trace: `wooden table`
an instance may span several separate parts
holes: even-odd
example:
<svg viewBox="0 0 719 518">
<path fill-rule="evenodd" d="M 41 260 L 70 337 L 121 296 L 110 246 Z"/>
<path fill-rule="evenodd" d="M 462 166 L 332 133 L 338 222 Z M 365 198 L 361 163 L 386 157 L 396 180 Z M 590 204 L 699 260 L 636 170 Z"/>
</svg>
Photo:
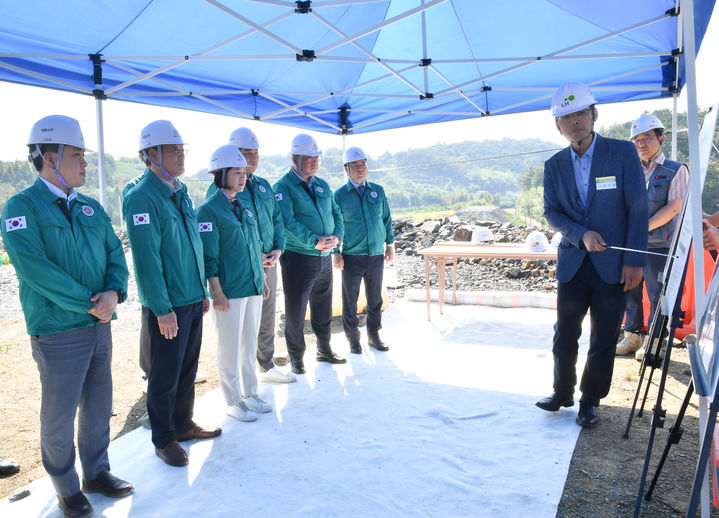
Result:
<svg viewBox="0 0 719 518">
<path fill-rule="evenodd" d="M 524 259 L 537 260 L 550 260 L 558 258 L 556 252 L 552 248 L 544 252 L 529 252 L 523 243 L 506 243 L 486 245 L 479 245 L 466 242 L 439 242 L 432 246 L 416 252 L 424 256 L 426 285 L 426 297 L 428 320 L 431 320 L 430 275 L 431 269 L 436 269 L 438 273 L 440 314 L 443 314 L 445 278 L 445 270 L 448 259 L 453 266 L 453 277 L 452 304 L 456 304 L 457 259 L 462 258 Z"/>
</svg>

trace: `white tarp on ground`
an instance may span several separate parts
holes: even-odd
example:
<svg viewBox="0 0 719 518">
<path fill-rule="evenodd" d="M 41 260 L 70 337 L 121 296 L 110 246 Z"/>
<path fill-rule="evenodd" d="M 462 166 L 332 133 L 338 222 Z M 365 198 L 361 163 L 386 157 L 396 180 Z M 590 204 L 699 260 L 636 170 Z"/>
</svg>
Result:
<svg viewBox="0 0 719 518">
<path fill-rule="evenodd" d="M 223 426 L 223 434 L 215 440 L 186 443 L 192 460 L 187 468 L 170 468 L 155 456 L 148 430 L 137 429 L 110 444 L 112 471 L 136 485 L 135 495 L 116 501 L 96 494 L 89 497 L 97 515 L 112 517 L 220 516 L 345 517 L 427 516 L 438 517 L 555 517 L 579 429 L 574 420 L 577 407 L 550 414 L 535 408 L 534 400 L 551 392 L 551 338 L 555 312 L 547 309 L 509 309 L 469 306 L 445 306 L 445 314 L 427 322 L 425 304 L 401 302 L 385 311 L 383 337 L 392 348 L 387 354 L 367 350 L 361 357 L 353 355 L 347 365 L 316 364 L 312 349 L 306 355 L 307 374 L 291 385 L 260 384 L 260 395 L 276 407 L 274 413 L 261 415 L 255 423 L 241 423 L 226 417 L 221 396 L 217 390 L 198 400 L 195 416 L 200 423 Z M 46 477 L 30 484 L 31 496 L 14 503 L 0 502 L 0 517 L 61 517 L 52 486 Z M 588 332 L 585 328 L 580 354 L 586 353 Z M 336 344 L 345 339 L 341 333 L 333 338 Z"/>
</svg>

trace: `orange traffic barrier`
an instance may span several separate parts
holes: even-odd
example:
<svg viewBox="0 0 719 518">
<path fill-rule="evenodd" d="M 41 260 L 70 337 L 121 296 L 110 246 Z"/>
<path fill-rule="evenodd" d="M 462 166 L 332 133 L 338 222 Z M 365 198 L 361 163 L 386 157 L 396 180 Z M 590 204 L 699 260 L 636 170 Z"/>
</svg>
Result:
<svg viewBox="0 0 719 518">
<path fill-rule="evenodd" d="M 696 334 L 696 320 L 695 299 L 693 253 L 693 246 L 689 254 L 687 270 L 682 294 L 681 307 L 685 314 L 683 327 L 675 330 L 675 338 L 682 339 L 689 334 Z M 714 269 L 715 261 L 707 250 L 702 249 L 704 253 L 704 270 L 705 292 L 710 283 Z M 650 313 L 650 304 L 645 287 L 643 293 L 643 305 L 646 330 L 649 323 Z"/>
</svg>

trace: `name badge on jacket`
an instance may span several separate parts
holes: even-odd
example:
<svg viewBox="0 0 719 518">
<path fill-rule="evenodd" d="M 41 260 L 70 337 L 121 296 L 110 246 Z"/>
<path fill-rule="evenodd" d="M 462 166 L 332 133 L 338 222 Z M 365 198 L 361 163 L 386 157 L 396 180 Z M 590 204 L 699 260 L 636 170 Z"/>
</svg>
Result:
<svg viewBox="0 0 719 518">
<path fill-rule="evenodd" d="M 596 190 L 599 191 L 599 190 L 616 189 L 617 188 L 616 181 L 616 176 L 608 176 L 606 177 L 596 177 Z"/>
</svg>

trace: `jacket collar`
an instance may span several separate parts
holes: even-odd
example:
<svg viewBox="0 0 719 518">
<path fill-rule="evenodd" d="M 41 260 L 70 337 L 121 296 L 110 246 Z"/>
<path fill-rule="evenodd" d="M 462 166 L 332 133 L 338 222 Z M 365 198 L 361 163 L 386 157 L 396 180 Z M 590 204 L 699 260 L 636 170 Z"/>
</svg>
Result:
<svg viewBox="0 0 719 518">
<path fill-rule="evenodd" d="M 39 175 L 33 184 L 33 188 L 36 193 L 43 202 L 49 205 L 51 204 L 55 204 L 57 199 L 59 198 L 71 201 L 75 199 L 80 195 L 73 188 L 70 197 L 67 196 L 58 189 L 59 194 L 50 188 L 46 182 Z M 75 192 L 75 196 L 71 195 Z"/>
<path fill-rule="evenodd" d="M 176 192 L 181 191 L 186 194 L 186 186 L 179 179 L 175 179 L 179 187 L 178 191 L 173 191 L 170 187 L 167 182 L 161 179 L 155 174 L 151 170 L 145 179 L 153 189 L 166 198 L 171 198 Z"/>
<path fill-rule="evenodd" d="M 344 186 L 344 188 L 347 192 L 351 192 L 354 189 L 356 189 L 355 184 L 350 180 L 348 180 Z M 364 183 L 366 189 L 371 190 L 371 191 L 376 190 L 372 184 L 369 181 L 365 180 Z"/>
</svg>

